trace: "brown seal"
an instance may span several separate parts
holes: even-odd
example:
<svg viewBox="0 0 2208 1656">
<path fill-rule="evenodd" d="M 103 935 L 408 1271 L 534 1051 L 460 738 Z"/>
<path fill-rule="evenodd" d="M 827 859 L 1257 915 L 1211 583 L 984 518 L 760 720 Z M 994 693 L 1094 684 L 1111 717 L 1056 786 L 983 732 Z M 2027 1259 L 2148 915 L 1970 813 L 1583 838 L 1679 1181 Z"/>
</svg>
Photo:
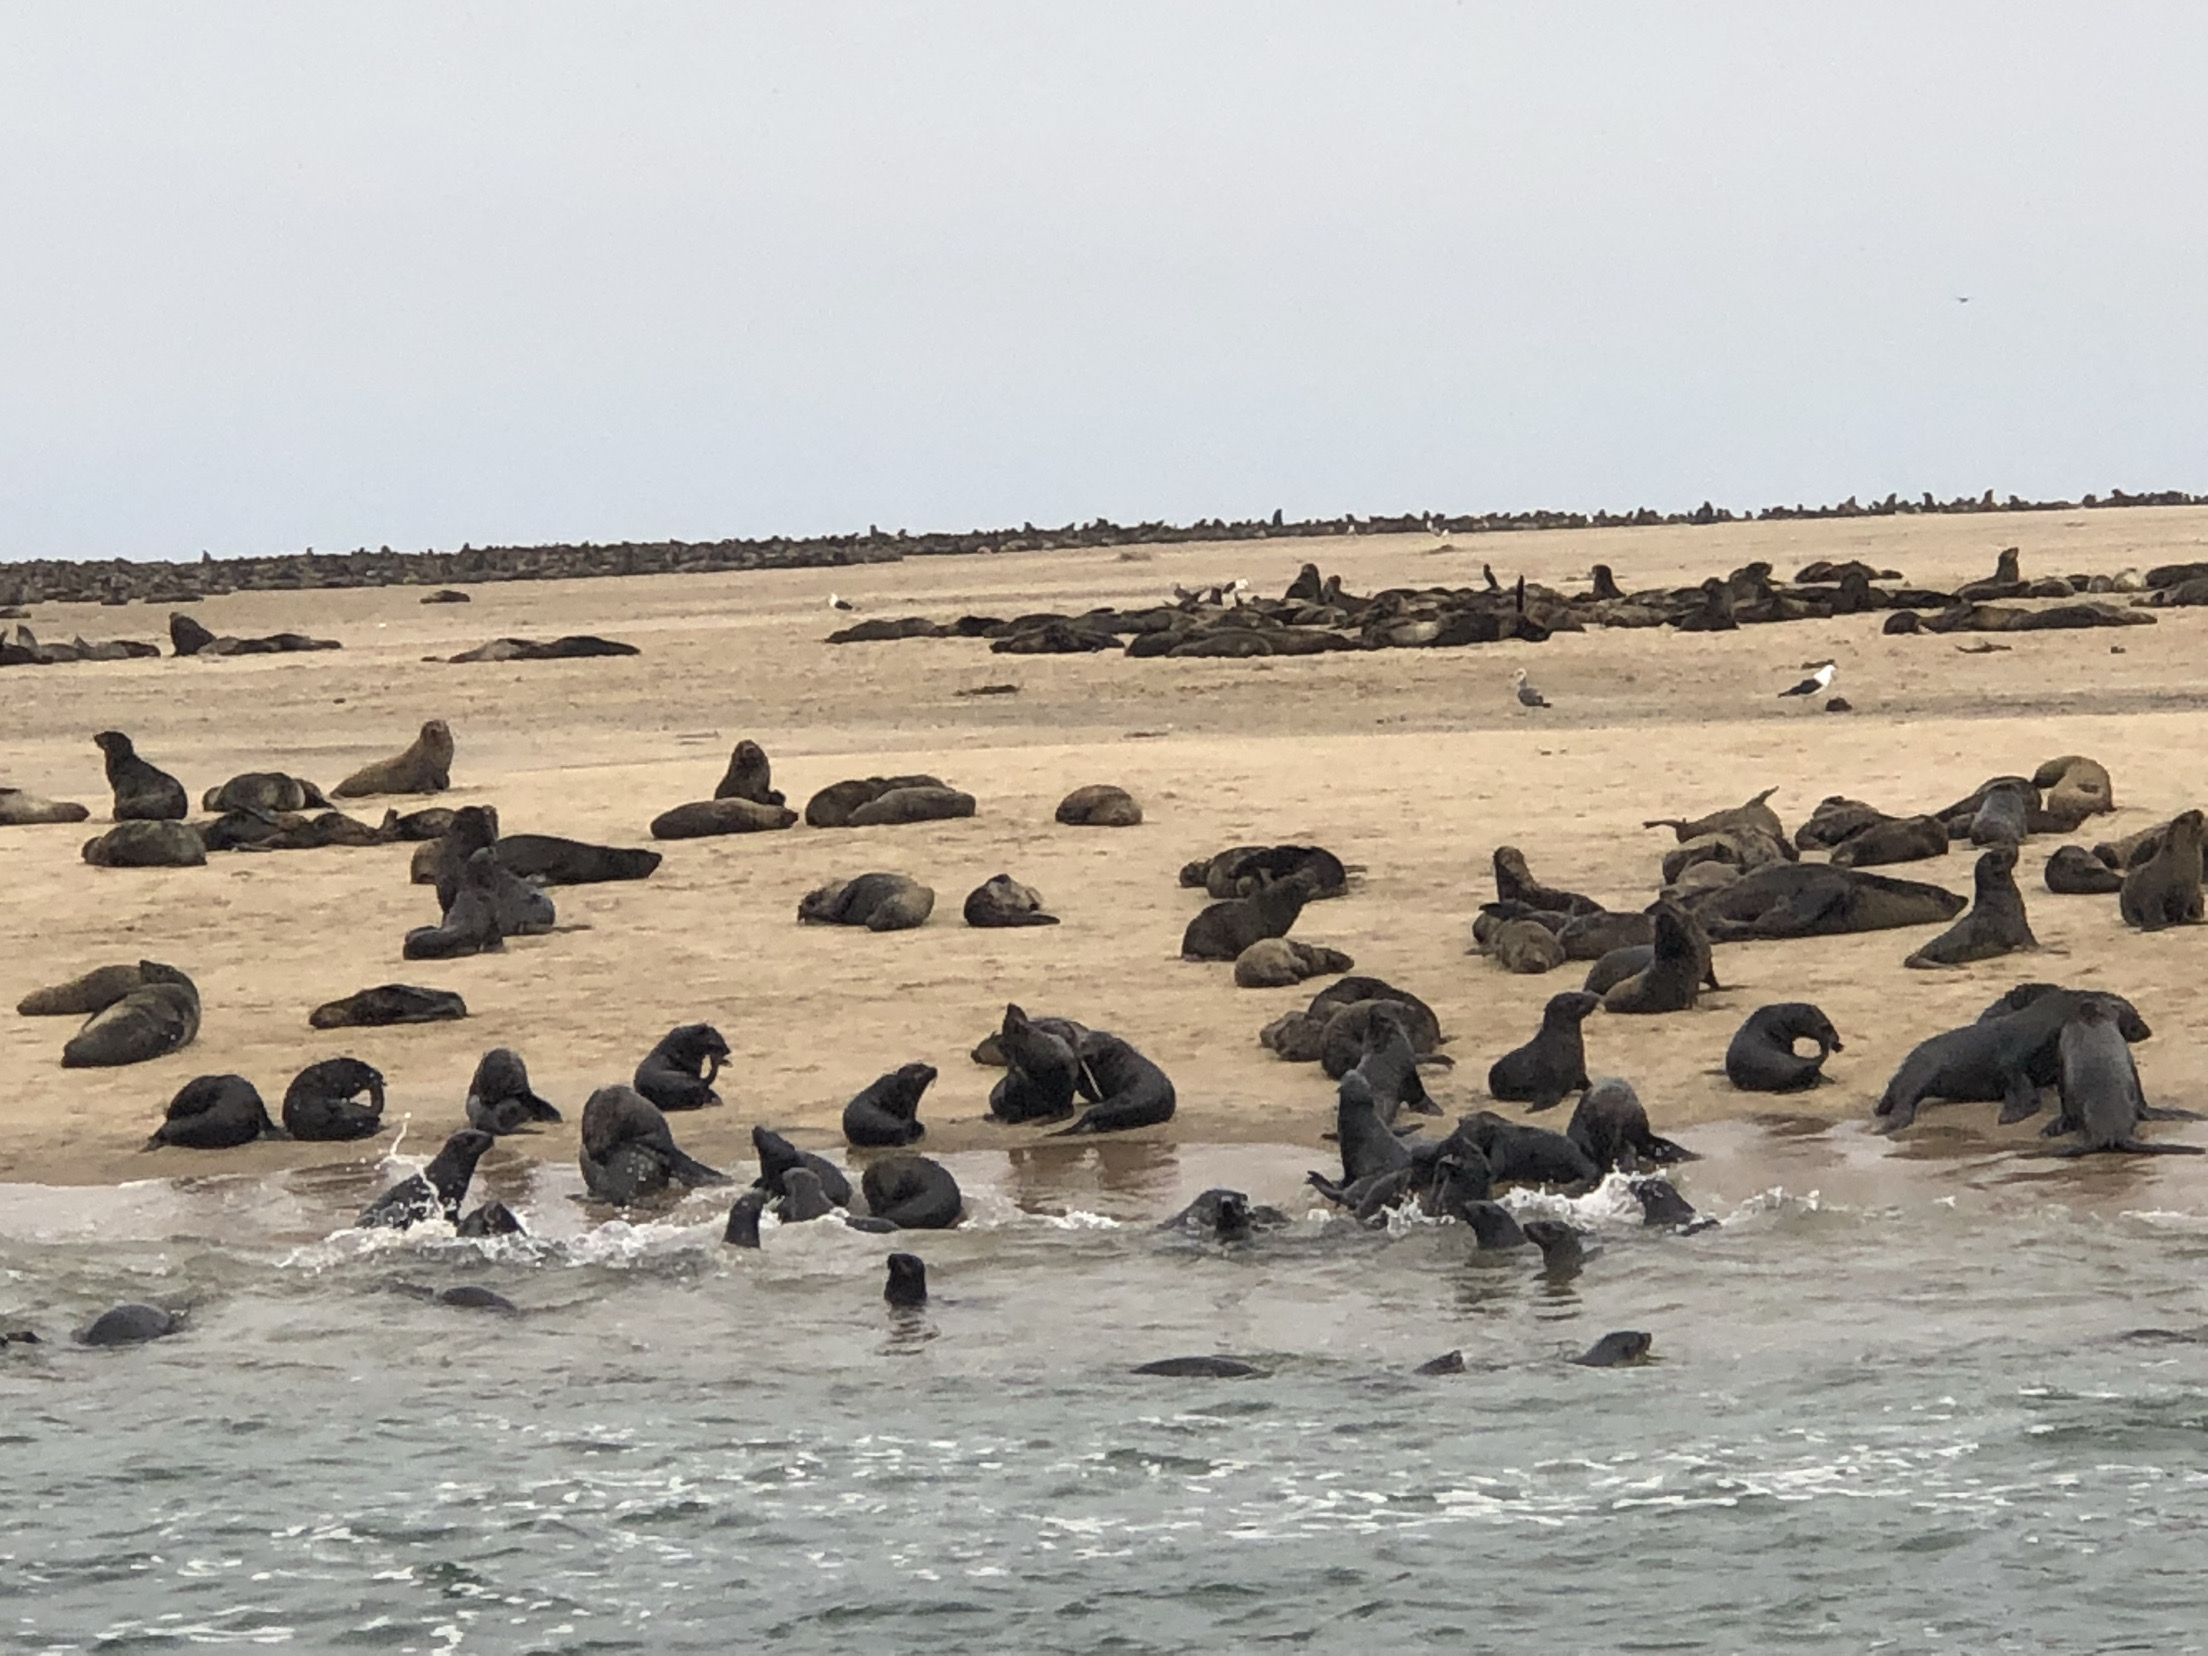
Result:
<svg viewBox="0 0 2208 1656">
<path fill-rule="evenodd" d="M 1522 850 L 1508 845 L 1497 848 L 1493 855 L 1493 867 L 1499 900 L 1523 902 L 1534 908 L 1560 911 L 1573 916 L 1602 912 L 1603 905 L 1583 895 L 1541 885 L 1531 874 Z"/>
<path fill-rule="evenodd" d="M 2125 923 L 2151 931 L 2175 924 L 2200 922 L 2203 918 L 2203 859 L 2205 834 L 2203 813 L 2197 809 L 2182 813 L 2169 824 L 2154 855 L 2132 867 L 2126 875 L 2119 895 L 2119 911 Z"/>
<path fill-rule="evenodd" d="M 902 875 L 876 872 L 818 888 L 802 898 L 797 913 L 800 922 L 860 926 L 875 932 L 916 928 L 932 913 L 934 890 Z"/>
<path fill-rule="evenodd" d="M 733 798 L 750 801 L 765 806 L 780 807 L 786 803 L 783 793 L 771 787 L 771 764 L 764 750 L 755 742 L 747 739 L 738 742 L 732 752 L 729 765 L 713 796 L 716 800 Z"/>
<path fill-rule="evenodd" d="M 1264 938 L 1285 936 L 1299 917 L 1314 887 L 1310 875 L 1300 875 L 1267 887 L 1254 896 L 1213 903 L 1200 912 L 1185 928 L 1180 951 L 1183 959 L 1235 961 L 1249 945 Z"/>
<path fill-rule="evenodd" d="M 1649 965 L 1609 989 L 1603 997 L 1603 1010 L 1613 1013 L 1663 1013 L 1693 1009 L 1704 977 L 1710 968 L 1709 945 L 1699 926 L 1685 910 L 1667 900 L 1653 906 L 1654 938 Z"/>
<path fill-rule="evenodd" d="M 892 791 L 908 788 L 944 789 L 946 785 L 938 778 L 923 774 L 885 778 L 848 779 L 825 786 L 810 798 L 803 814 L 806 825 L 816 828 L 848 827 L 854 811 Z"/>
<path fill-rule="evenodd" d="M 2066 895 L 2104 895 L 2121 891 L 2124 877 L 2081 846 L 2072 844 L 2060 847 L 2050 855 L 2044 870 L 2044 883 L 2050 892 Z"/>
<path fill-rule="evenodd" d="M 2051 826 L 2063 832 L 2075 831 L 2090 816 L 2114 811 L 2112 782 L 2106 767 L 2083 755 L 2064 755 L 2043 763 L 2030 778 L 2034 786 L 2042 791 L 2041 810 Z"/>
<path fill-rule="evenodd" d="M 655 817 L 648 828 L 653 838 L 665 840 L 682 839 L 787 829 L 796 823 L 799 815 L 786 807 L 735 797 L 681 804 Z"/>
<path fill-rule="evenodd" d="M 1739 806 L 1723 809 L 1695 819 L 1647 819 L 1642 827 L 1671 827 L 1681 845 L 1697 838 L 1737 828 L 1746 828 L 1762 833 L 1775 842 L 1786 841 L 1784 826 L 1766 802 L 1777 789 L 1769 787 Z"/>
<path fill-rule="evenodd" d="M 1007 928 L 1057 925 L 1059 918 L 1044 911 L 1042 897 L 1035 889 L 1016 882 L 1007 874 L 999 873 L 967 895 L 961 911 L 967 925 L 978 928 Z"/>
<path fill-rule="evenodd" d="M 206 845 L 198 829 L 183 821 L 126 820 L 85 843 L 81 852 L 84 861 L 92 866 L 121 868 L 202 867 L 206 861 Z"/>
<path fill-rule="evenodd" d="M 447 790 L 450 785 L 450 768 L 455 752 L 454 740 L 446 721 L 435 718 L 424 723 L 415 741 L 401 754 L 363 767 L 340 781 L 331 792 L 338 797 L 354 798 L 380 794 L 424 794 Z"/>
<path fill-rule="evenodd" d="M 1849 837 L 1833 849 L 1830 860 L 1834 866 L 1853 867 L 1884 865 L 1944 856 L 1950 842 L 1947 827 L 1937 816 L 1920 816 L 1909 818 L 1890 818 L 1874 823 Z"/>
<path fill-rule="evenodd" d="M 2014 843 L 2000 843 L 1981 853 L 1974 871 L 1974 900 L 1970 909 L 1947 930 L 1905 958 L 1904 966 L 1915 968 L 1960 965 L 2038 946 L 2027 920 L 2022 896 L 2013 877 L 2019 851 Z"/>
<path fill-rule="evenodd" d="M 1354 968 L 1354 959 L 1341 951 L 1284 938 L 1268 938 L 1253 943 L 1235 959 L 1235 982 L 1240 988 L 1288 987 L 1314 976 L 1348 972 Z"/>
<path fill-rule="evenodd" d="M 1058 823 L 1067 825 L 1109 827 L 1125 827 L 1139 825 L 1143 820 L 1141 806 L 1126 789 L 1112 785 L 1094 784 L 1075 789 L 1056 807 L 1055 818 Z"/>
<path fill-rule="evenodd" d="M 49 800 L 17 788 L 0 787 L 0 826 L 17 826 L 86 821 L 91 814 L 89 808 L 81 803 Z"/>
<path fill-rule="evenodd" d="M 1511 919 L 1492 930 L 1487 946 L 1491 957 L 1508 972 L 1524 975 L 1538 975 L 1562 965 L 1567 957 L 1558 936 L 1539 921 L 1531 919 Z"/>
</svg>

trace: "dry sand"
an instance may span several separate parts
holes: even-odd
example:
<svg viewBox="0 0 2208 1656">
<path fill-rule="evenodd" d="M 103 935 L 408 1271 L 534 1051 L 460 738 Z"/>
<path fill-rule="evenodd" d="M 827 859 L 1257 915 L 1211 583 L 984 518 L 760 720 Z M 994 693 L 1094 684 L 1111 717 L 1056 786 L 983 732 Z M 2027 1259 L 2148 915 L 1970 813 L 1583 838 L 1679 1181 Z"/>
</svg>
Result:
<svg viewBox="0 0 2208 1656">
<path fill-rule="evenodd" d="M 1601 560 L 1629 587 L 1690 582 L 1762 557 L 1781 569 L 1855 555 L 1940 587 L 1990 573 L 1996 549 L 2019 544 L 2028 576 L 2208 558 L 2208 510 L 2154 509 L 1476 536 L 1450 551 L 1418 536 L 934 559 L 857 569 L 479 586 L 470 605 L 422 606 L 414 589 L 233 595 L 194 608 L 216 632 L 308 631 L 344 641 L 341 654 L 63 665 L 0 674 L 0 781 L 93 806 L 91 825 L 0 829 L 9 942 L 0 1005 L 101 963 L 154 957 L 190 971 L 205 997 L 200 1040 L 163 1061 L 112 1071 L 62 1071 L 57 1058 L 74 1020 L 0 1017 L 0 1180 L 79 1183 L 375 1161 L 393 1135 L 357 1147 L 271 1143 L 221 1155 L 138 1151 L 176 1088 L 202 1072 L 245 1073 L 275 1108 L 290 1077 L 311 1060 L 352 1052 L 389 1077 L 389 1121 L 421 1145 L 457 1125 L 471 1066 L 487 1046 L 515 1045 L 569 1122 L 508 1150 L 571 1162 L 582 1099 L 619 1080 L 670 1025 L 710 1020 L 734 1047 L 722 1109 L 675 1120 L 679 1138 L 709 1161 L 740 1167 L 757 1121 L 831 1144 L 843 1102 L 884 1069 L 923 1059 L 943 1072 L 923 1107 L 930 1150 L 1029 1144 L 1037 1133 L 981 1120 L 993 1072 L 966 1057 L 1009 1000 L 1122 1033 L 1163 1063 L 1180 1089 L 1174 1142 L 1320 1142 L 1334 1094 L 1317 1068 L 1276 1061 L 1255 1032 L 1316 990 L 1240 991 L 1226 966 L 1180 962 L 1177 940 L 1201 898 L 1175 884 L 1182 863 L 1237 842 L 1318 841 L 1367 871 L 1346 898 L 1312 905 L 1297 929 L 1433 1003 L 1457 1064 L 1431 1085 L 1450 1111 L 1485 1105 L 1484 1071 L 1584 969 L 1515 978 L 1466 950 L 1497 843 L 1524 847 L 1538 876 L 1624 906 L 1648 901 L 1669 836 L 1641 819 L 1712 810 L 1768 787 L 1790 828 L 1830 792 L 1915 812 L 2072 750 L 2108 764 L 2121 808 L 2079 837 L 2113 837 L 2208 800 L 2208 612 L 2164 612 L 2153 628 L 2006 636 L 2003 653 L 1963 654 L 1968 638 L 1880 636 L 1878 614 L 1709 635 L 1599 630 L 1528 644 L 1237 662 L 1003 657 L 963 639 L 826 647 L 831 588 L 876 614 L 1002 613 L 1151 601 L 1186 583 L 1241 577 L 1277 593 L 1309 558 L 1353 589 L 1477 581 L 1481 563 L 1576 591 Z M 651 881 L 557 890 L 563 930 L 458 963 L 403 963 L 402 933 L 436 918 L 432 893 L 407 882 L 411 846 L 215 856 L 204 870 L 97 871 L 78 858 L 109 807 L 92 733 L 118 727 L 197 795 L 238 771 L 281 768 L 323 783 L 403 746 L 429 716 L 456 731 L 455 788 L 434 803 L 494 802 L 505 828 L 640 846 L 657 811 L 710 794 L 737 739 L 760 740 L 793 804 L 840 777 L 927 769 L 978 797 L 972 821 L 672 843 Z M 1943 973 L 1901 969 L 1926 930 L 1719 949 L 1724 990 L 1681 1016 L 1589 1022 L 1590 1070 L 1632 1078 L 1662 1129 L 1736 1116 L 1864 1117 L 1903 1052 L 2028 977 L 2125 992 L 2158 1030 L 2140 1058 L 2151 1096 L 2207 1109 L 2208 929 L 2128 933 L 2111 898 L 2053 898 L 2039 881 L 2049 842 L 2033 841 L 2018 871 L 2043 952 Z M 1734 1028 L 1757 1004 L 1800 997 L 1822 1004 L 1847 1039 L 1830 1087 L 1788 1101 L 1734 1094 L 1715 1070 Z M 915 874 L 939 894 L 927 927 L 890 936 L 795 924 L 804 891 L 873 868 Z M 466 1022 L 321 1034 L 305 1018 L 319 1002 L 391 980 L 460 990 Z M 423 663 L 498 636 L 595 632 L 640 644 L 640 658 L 488 666 Z M 963 894 L 1000 869 L 1042 889 L 1061 927 L 977 933 L 959 922 Z M 158 635 L 163 610 L 42 606 L 32 623 L 45 638 Z M 1090 781 L 1130 787 L 1148 815 L 1131 831 L 1058 827 L 1057 799 Z M 1929 1147 L 2026 1140 L 2031 1128 L 1995 1131 L 1989 1105 L 1938 1109 L 1917 1133 Z M 1774 695 L 1823 656 L 1837 657 L 1852 716 Z M 1969 890 L 1971 857 L 1888 870 Z M 1522 664 L 1556 705 L 1523 711 L 1508 686 Z M 1017 683 L 1017 695 L 959 696 L 987 683 Z"/>
</svg>

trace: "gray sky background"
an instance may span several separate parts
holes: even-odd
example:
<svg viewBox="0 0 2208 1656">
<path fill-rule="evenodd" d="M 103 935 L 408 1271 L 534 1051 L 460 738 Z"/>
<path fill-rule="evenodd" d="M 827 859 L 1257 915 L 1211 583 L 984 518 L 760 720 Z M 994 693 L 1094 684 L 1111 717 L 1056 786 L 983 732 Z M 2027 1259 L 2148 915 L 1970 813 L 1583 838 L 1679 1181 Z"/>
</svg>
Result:
<svg viewBox="0 0 2208 1656">
<path fill-rule="evenodd" d="M 1878 493 L 2208 488 L 2208 5 L 2177 3 L 1516 4 L 635 4 L 68 4 L 0 10 L 0 556 L 146 557 L 863 529 L 1437 509 L 1747 506 Z"/>
</svg>

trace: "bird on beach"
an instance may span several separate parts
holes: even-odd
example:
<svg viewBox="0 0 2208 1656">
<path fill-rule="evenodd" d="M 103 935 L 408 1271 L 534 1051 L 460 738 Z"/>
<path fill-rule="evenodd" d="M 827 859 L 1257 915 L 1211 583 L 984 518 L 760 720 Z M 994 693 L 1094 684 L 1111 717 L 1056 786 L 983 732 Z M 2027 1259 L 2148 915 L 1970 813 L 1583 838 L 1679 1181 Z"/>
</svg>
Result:
<svg viewBox="0 0 2208 1656">
<path fill-rule="evenodd" d="M 1530 684 L 1526 670 L 1521 668 L 1514 671 L 1513 681 L 1517 699 L 1521 705 L 1530 708 L 1547 707 L 1551 705 L 1537 688 Z"/>
<path fill-rule="evenodd" d="M 1829 660 L 1817 666 L 1810 677 L 1789 688 L 1778 693 L 1781 698 L 1815 695 L 1829 688 L 1836 675 L 1836 663 Z"/>
<path fill-rule="evenodd" d="M 832 591 L 828 598 L 828 606 L 831 610 L 847 612 L 854 611 L 857 607 L 854 603 L 843 598 Z"/>
</svg>

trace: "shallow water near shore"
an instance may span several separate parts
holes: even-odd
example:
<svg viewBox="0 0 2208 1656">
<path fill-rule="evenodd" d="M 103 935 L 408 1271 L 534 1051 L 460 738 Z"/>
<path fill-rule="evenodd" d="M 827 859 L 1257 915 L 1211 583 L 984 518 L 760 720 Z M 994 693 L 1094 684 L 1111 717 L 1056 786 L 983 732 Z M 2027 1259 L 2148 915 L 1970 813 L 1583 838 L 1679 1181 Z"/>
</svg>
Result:
<svg viewBox="0 0 2208 1656">
<path fill-rule="evenodd" d="M 0 1327 L 36 1326 L 47 1343 L 0 1353 L 7 1452 L 0 1482 L 0 1646 L 21 1650 L 167 1649 L 192 1644 L 438 1651 L 708 1651 L 761 1635 L 788 1649 L 1175 1651 L 1194 1647 L 1692 1649 L 2198 1649 L 2196 1555 L 2208 1517 L 2208 1210 L 2173 1159 L 2049 1165 L 1939 1134 L 1908 1155 L 1860 1132 L 1733 1124 L 1704 1131 L 1680 1187 L 1722 1226 L 1688 1238 L 1647 1231 L 1617 1182 L 1582 1199 L 1516 1198 L 1572 1217 L 1600 1242 L 1576 1279 L 1550 1280 L 1529 1254 L 1477 1255 L 1456 1226 L 1357 1234 L 1308 1214 L 1300 1172 L 1328 1159 L 1296 1146 L 1063 1148 L 1048 1158 L 952 1157 L 977 1222 L 958 1232 L 899 1238 L 929 1260 L 932 1304 L 895 1314 L 879 1299 L 886 1240 L 826 1224 L 770 1229 L 758 1253 L 721 1246 L 725 1192 L 639 1222 L 599 1219 L 559 1168 L 518 1190 L 533 1236 L 487 1244 L 343 1231 L 364 1194 L 403 1168 L 7 1193 L 0 1233 Z M 1286 1230 L 1228 1249 L 1158 1233 L 1154 1222 L 1205 1183 L 1234 1183 L 1298 1216 Z M 187 1311 L 185 1334 L 135 1351 L 85 1351 L 65 1339 L 106 1305 L 135 1298 Z M 1264 1377 L 1205 1381 L 1133 1375 L 1144 1360 L 1216 1352 L 1249 1360 Z M 1621 1327 L 1652 1331 L 1658 1362 L 1600 1371 L 1563 1360 Z M 518 1313 L 463 1311 L 417 1294 L 463 1282 L 495 1288 Z M 1467 1372 L 1419 1377 L 1417 1364 L 1455 1348 Z"/>
</svg>

